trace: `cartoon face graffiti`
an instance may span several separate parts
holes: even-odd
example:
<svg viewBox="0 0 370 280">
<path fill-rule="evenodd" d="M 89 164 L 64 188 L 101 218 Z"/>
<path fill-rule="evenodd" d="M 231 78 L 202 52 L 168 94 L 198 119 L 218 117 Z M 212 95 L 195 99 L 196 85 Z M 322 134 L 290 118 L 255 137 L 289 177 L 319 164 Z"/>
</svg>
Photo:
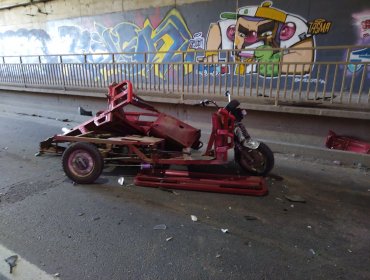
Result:
<svg viewBox="0 0 370 280">
<path fill-rule="evenodd" d="M 311 49 L 314 45 L 313 37 L 308 32 L 308 26 L 306 21 L 298 16 L 294 15 L 272 7 L 272 2 L 267 1 L 258 6 L 248 6 L 237 9 L 237 13 L 223 12 L 220 16 L 221 20 L 211 25 L 209 31 L 207 41 L 207 50 L 226 49 L 235 49 L 234 56 L 236 61 L 245 62 L 257 61 L 264 62 L 299 62 L 303 64 L 297 66 L 296 71 L 302 71 L 307 74 L 310 70 L 309 63 L 313 61 L 315 52 Z M 217 52 L 207 51 L 205 61 L 218 61 Z M 282 69 L 282 73 L 293 73 L 293 68 L 283 64 Z M 236 73 L 238 74 L 254 71 L 257 67 L 248 66 L 247 68 Z M 290 48 L 282 53 L 277 50 L 272 51 L 271 48 Z M 273 75 L 279 69 L 276 66 Z M 299 50 L 297 48 L 308 48 Z"/>
<path fill-rule="evenodd" d="M 254 50 L 247 50 L 259 47 L 264 45 L 268 45 L 274 47 L 278 47 L 278 45 L 275 41 L 276 34 L 278 26 L 277 22 L 271 20 L 257 19 L 250 19 L 246 17 L 240 17 L 237 21 L 235 31 L 234 48 L 238 50 L 235 55 L 242 58 L 251 58 L 254 54 Z"/>
</svg>

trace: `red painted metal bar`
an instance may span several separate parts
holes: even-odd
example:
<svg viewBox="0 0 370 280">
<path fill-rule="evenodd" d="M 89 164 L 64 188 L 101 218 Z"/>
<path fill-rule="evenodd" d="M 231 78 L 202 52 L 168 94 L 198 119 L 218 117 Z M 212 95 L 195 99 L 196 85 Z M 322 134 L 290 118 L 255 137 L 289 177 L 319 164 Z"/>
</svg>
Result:
<svg viewBox="0 0 370 280">
<path fill-rule="evenodd" d="M 265 180 L 261 177 L 250 176 L 222 175 L 210 173 L 193 172 L 173 170 L 159 170 L 161 171 L 150 172 L 140 172 L 134 179 L 135 185 L 145 187 L 157 187 L 173 189 L 178 189 L 198 191 L 213 192 L 234 194 L 259 196 L 266 195 L 268 192 L 267 186 Z"/>
</svg>

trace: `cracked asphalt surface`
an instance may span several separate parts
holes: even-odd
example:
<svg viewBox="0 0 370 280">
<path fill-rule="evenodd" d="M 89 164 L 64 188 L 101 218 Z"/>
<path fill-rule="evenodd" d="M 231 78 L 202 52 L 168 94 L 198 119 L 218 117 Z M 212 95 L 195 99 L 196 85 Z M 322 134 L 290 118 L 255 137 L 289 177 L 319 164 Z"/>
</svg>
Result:
<svg viewBox="0 0 370 280">
<path fill-rule="evenodd" d="M 65 115 L 46 110 L 15 107 L 0 103 L 0 218 L 0 243 L 23 257 L 49 274 L 60 273 L 60 279 L 370 279 L 370 174 L 368 169 L 343 167 L 333 163 L 291 155 L 277 154 L 273 176 L 268 178 L 269 194 L 263 197 L 254 197 L 177 190 L 173 192 L 133 186 L 132 181 L 137 170 L 133 168 L 107 168 L 96 183 L 91 185 L 74 185 L 63 173 L 60 157 L 54 156 L 35 157 L 40 140 L 60 132 L 61 127 L 79 123 L 79 116 L 71 114 Z M 307 203 L 297 203 L 286 200 L 285 195 L 300 195 Z M 166 230 L 153 230 L 157 224 L 166 224 Z M 123 175 L 127 181 L 123 187 L 117 181 Z M 12 279 L 5 272 L 1 272 L 0 279 Z M 196 215 L 199 221 L 193 222 L 189 215 Z M 221 229 L 228 229 L 228 233 L 222 233 Z"/>
</svg>

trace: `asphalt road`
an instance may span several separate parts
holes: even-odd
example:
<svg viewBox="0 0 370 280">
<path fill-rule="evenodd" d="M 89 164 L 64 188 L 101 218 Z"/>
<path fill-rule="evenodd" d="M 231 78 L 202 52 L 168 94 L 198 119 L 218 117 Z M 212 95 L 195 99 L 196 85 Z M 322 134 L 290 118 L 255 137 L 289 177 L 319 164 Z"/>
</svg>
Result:
<svg viewBox="0 0 370 280">
<path fill-rule="evenodd" d="M 267 178 L 269 194 L 263 197 L 255 197 L 185 191 L 168 192 L 158 189 L 136 187 L 131 182 L 137 170 L 133 168 L 107 168 L 95 185 L 74 185 L 63 173 L 60 157 L 52 156 L 34 157 L 40 141 L 60 131 L 62 126 L 72 126 L 80 120 L 79 116 L 41 108 L 17 107 L 0 103 L 0 253 L 17 255 L 21 258 L 11 275 L 8 266 L 1 258 L 0 279 L 42 279 L 37 273 L 44 273 L 46 278 L 75 279 L 370 279 L 370 173 L 367 169 L 343 167 L 333 163 L 291 155 L 276 154 L 276 166 L 273 172 L 275 176 Z M 305 204 L 288 201 L 284 195 L 298 195 L 305 199 Z M 123 175 L 127 181 L 123 187 L 117 181 Z M 165 224 L 167 229 L 154 230 L 154 226 Z M 192 221 L 190 215 L 198 216 L 198 222 Z M 223 233 L 220 229 L 228 229 L 228 233 Z"/>
</svg>

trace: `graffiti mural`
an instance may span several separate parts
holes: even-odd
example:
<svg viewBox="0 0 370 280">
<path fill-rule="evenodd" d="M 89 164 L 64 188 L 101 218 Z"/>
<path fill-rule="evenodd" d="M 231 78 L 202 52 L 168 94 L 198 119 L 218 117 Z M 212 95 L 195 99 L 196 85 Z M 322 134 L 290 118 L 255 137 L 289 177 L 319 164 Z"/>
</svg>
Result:
<svg viewBox="0 0 370 280">
<path fill-rule="evenodd" d="M 357 43 L 360 45 L 366 45 L 370 44 L 370 10 L 359 13 L 353 15 L 354 25 L 358 33 L 357 37 L 359 38 Z M 370 62 L 370 48 L 365 48 L 353 51 L 352 51 L 349 58 L 350 62 Z M 348 69 L 350 73 L 359 72 L 365 66 L 362 64 L 349 64 L 347 69 Z"/>
<path fill-rule="evenodd" d="M 302 62 L 302 64 L 297 66 L 294 70 L 298 72 L 308 73 L 312 70 L 310 64 L 315 58 L 314 50 L 298 48 L 310 48 L 315 46 L 314 35 L 327 33 L 331 26 L 331 22 L 323 20 L 313 22 L 309 25 L 306 20 L 297 15 L 286 12 L 273 7 L 271 1 L 267 1 L 258 6 L 247 6 L 238 9 L 236 13 L 228 12 L 224 12 L 220 14 L 220 20 L 216 23 L 212 23 L 209 29 L 206 47 L 206 52 L 203 61 L 212 62 L 223 61 L 216 50 L 225 49 L 235 49 L 234 58 L 236 62 L 247 63 L 245 64 L 239 64 L 235 71 L 235 74 L 244 75 L 242 74 L 256 72 L 257 68 L 256 64 L 248 64 L 248 62 L 271 62 L 277 64 L 271 65 L 265 65 L 261 64 L 259 67 L 259 73 L 269 77 L 278 75 L 279 69 L 279 62 Z M 293 68 L 287 65 L 282 65 L 281 74 L 293 74 Z M 272 50 L 272 48 L 285 48 L 290 50 L 277 52 Z"/>
<path fill-rule="evenodd" d="M 91 62 L 96 63 L 112 63 L 112 56 L 104 53 L 119 53 L 114 57 L 115 62 L 130 63 L 147 63 L 143 66 L 129 69 L 131 75 L 147 76 L 151 72 L 159 79 L 168 79 L 177 75 L 176 71 L 185 75 L 193 72 L 193 62 L 204 62 L 197 65 L 197 71 L 201 76 L 240 75 L 258 73 L 262 76 L 274 78 L 280 73 L 288 75 L 297 72 L 308 75 L 312 70 L 311 62 L 315 61 L 315 53 L 311 48 L 315 46 L 315 36 L 329 33 L 332 23 L 322 18 L 308 22 L 300 16 L 273 7 L 271 1 L 266 1 L 258 5 L 241 7 L 235 12 L 222 12 L 218 21 L 209 25 L 208 33 L 198 30 L 191 32 L 182 14 L 175 8 L 171 9 L 162 17 L 159 8 L 146 17 L 137 11 L 132 21 L 122 21 L 120 14 L 89 17 L 82 20 L 76 19 L 49 22 L 46 29 L 20 29 L 16 31 L 0 30 L 0 55 L 43 55 L 64 54 L 63 63 Z M 104 79 L 109 79 L 114 74 L 123 74 L 127 68 L 113 69 L 104 66 L 100 71 Z M 352 59 L 367 59 L 369 54 L 367 49 L 351 54 Z M 369 20 L 364 18 L 361 22 L 363 36 L 369 36 Z M 42 62 L 60 62 L 58 56 L 43 56 Z M 191 62 L 184 67 L 177 67 L 171 71 L 168 63 L 176 63 Z M 301 62 L 292 68 L 279 62 Z M 229 61 L 238 62 L 231 71 Z M 281 47 L 282 51 L 276 51 L 272 49 Z M 67 54 L 90 54 L 85 56 Z M 234 48 L 235 52 L 226 52 Z"/>
</svg>

